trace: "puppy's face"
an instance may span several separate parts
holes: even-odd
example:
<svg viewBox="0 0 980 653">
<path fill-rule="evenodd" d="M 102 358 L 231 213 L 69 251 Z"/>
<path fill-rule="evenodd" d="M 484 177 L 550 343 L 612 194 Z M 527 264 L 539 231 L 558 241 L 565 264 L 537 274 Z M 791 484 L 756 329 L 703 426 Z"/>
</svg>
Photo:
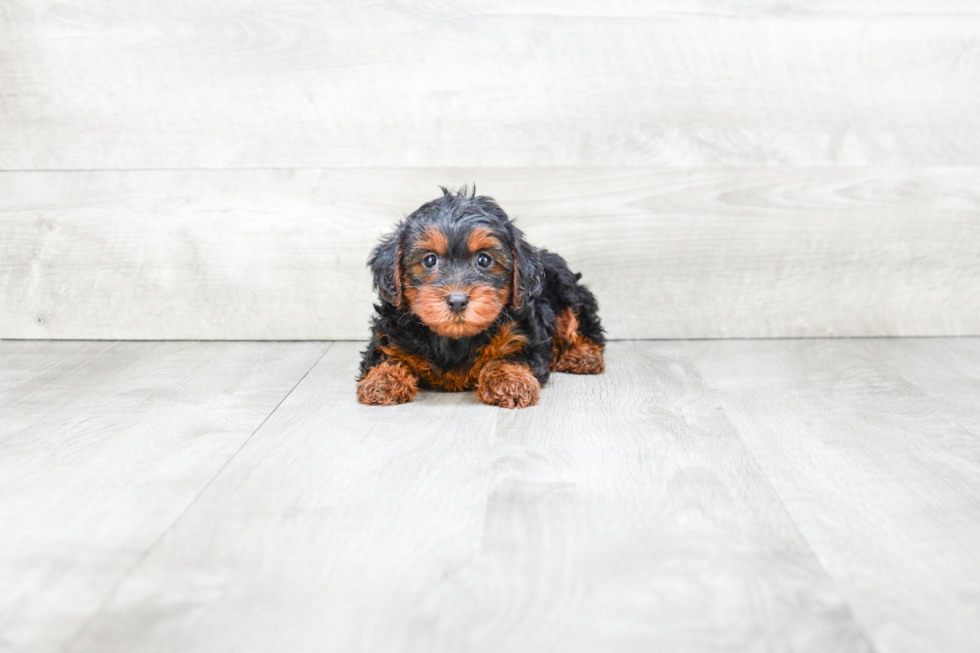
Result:
<svg viewBox="0 0 980 653">
<path fill-rule="evenodd" d="M 454 339 L 476 335 L 484 331 L 495 321 L 510 298 L 513 272 L 513 259 L 504 234 L 496 232 L 491 225 L 476 219 L 446 219 L 423 222 L 411 229 L 402 251 L 402 291 L 409 308 L 435 333 Z"/>
<path fill-rule="evenodd" d="M 468 193 L 464 187 L 456 194 L 444 189 L 443 196 L 424 205 L 405 219 L 373 252 L 368 262 L 374 275 L 374 285 L 383 301 L 396 307 L 414 313 L 436 334 L 455 339 L 477 335 L 491 326 L 505 307 L 521 313 L 540 292 L 542 278 L 536 250 L 530 246 L 500 207 L 491 198 Z"/>
</svg>

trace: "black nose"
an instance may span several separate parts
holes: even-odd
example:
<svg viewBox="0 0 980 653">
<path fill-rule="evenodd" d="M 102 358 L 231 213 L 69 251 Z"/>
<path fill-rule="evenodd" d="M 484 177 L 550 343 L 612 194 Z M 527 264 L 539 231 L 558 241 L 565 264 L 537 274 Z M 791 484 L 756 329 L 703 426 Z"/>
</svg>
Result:
<svg viewBox="0 0 980 653">
<path fill-rule="evenodd" d="M 456 313 L 460 313 L 465 310 L 469 302 L 469 298 L 466 293 L 457 291 L 458 292 L 452 292 L 446 299 L 447 304 L 452 311 Z"/>
</svg>

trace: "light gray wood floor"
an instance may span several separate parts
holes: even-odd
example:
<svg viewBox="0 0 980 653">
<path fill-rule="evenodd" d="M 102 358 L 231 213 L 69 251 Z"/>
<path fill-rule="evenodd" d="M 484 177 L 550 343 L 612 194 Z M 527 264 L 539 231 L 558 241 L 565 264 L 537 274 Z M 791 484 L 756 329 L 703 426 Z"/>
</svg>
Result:
<svg viewBox="0 0 980 653">
<path fill-rule="evenodd" d="M 424 393 L 412 404 L 390 408 L 360 407 L 353 393 L 360 343 L 0 341 L 0 651 L 419 651 L 980 651 L 980 338 L 953 339 L 767 340 L 613 342 L 607 350 L 608 372 L 600 377 L 554 376 L 538 407 L 516 412 L 482 406 L 469 394 Z"/>
</svg>

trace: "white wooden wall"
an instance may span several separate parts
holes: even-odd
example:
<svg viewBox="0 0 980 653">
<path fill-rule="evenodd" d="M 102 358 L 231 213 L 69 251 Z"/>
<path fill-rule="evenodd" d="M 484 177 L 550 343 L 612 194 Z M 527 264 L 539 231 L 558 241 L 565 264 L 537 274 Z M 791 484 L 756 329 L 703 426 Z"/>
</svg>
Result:
<svg viewBox="0 0 980 653">
<path fill-rule="evenodd" d="M 8 0 L 0 5 L 0 338 L 356 339 L 366 337 L 372 297 L 364 261 L 372 245 L 395 221 L 438 193 L 437 186 L 471 183 L 499 200 L 537 244 L 562 253 L 595 291 L 612 338 L 670 338 L 980 334 L 980 4 L 972 0 L 748 0 L 386 2 L 292 0 Z"/>
</svg>

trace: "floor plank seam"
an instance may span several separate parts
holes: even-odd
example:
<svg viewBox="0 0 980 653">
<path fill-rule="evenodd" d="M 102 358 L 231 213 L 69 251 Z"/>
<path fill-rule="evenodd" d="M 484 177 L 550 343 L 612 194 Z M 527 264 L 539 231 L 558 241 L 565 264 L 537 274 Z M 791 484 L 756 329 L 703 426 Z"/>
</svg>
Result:
<svg viewBox="0 0 980 653">
<path fill-rule="evenodd" d="M 215 473 L 178 515 L 143 552 L 128 570 L 123 574 L 106 594 L 98 608 L 91 614 L 71 637 L 67 639 L 62 650 L 70 650 L 77 640 L 84 635 L 92 623 L 96 622 L 122 586 L 142 564 L 184 517 L 228 466 L 277 411 L 280 407 L 333 347 L 333 342 L 330 342 L 313 364 L 289 390 L 270 412 Z"/>
<path fill-rule="evenodd" d="M 729 416 L 718 396 L 715 389 L 711 387 L 696 361 L 690 360 L 692 364 L 704 383 L 705 387 L 712 397 L 722 409 L 722 414 L 725 420 L 737 435 L 749 457 L 755 465 L 766 485 L 782 506 L 787 518 L 805 546 L 838 594 L 843 600 L 849 616 L 864 637 L 871 653 L 876 653 L 878 649 L 874 640 L 865 624 L 857 617 L 850 597 L 845 593 L 835 577 L 830 572 L 825 564 L 801 529 L 795 516 L 790 510 L 781 494 L 777 491 L 765 469 L 759 462 L 747 439 Z"/>
</svg>

